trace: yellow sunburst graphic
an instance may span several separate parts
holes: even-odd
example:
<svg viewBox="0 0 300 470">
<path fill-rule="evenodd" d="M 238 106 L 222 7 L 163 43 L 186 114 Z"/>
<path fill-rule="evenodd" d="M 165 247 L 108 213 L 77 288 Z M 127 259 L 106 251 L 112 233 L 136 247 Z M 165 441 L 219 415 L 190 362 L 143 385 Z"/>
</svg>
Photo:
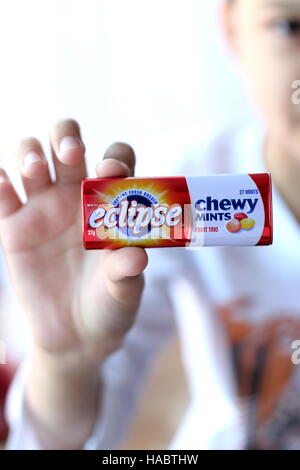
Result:
<svg viewBox="0 0 300 470">
<path fill-rule="evenodd" d="M 180 203 L 180 195 L 168 185 L 169 179 L 167 178 L 132 178 L 107 178 L 99 180 L 93 192 L 95 202 L 103 207 L 103 204 L 107 210 L 112 207 L 118 207 L 120 202 L 128 198 L 139 201 L 139 198 L 145 198 L 149 204 L 164 206 L 170 208 L 174 205 Z M 177 229 L 178 238 L 182 240 L 182 224 L 180 223 L 178 227 L 170 227 L 166 224 L 156 229 L 152 228 L 149 232 L 141 236 L 127 236 L 118 227 L 114 230 L 101 226 L 96 231 L 98 239 L 120 246 L 128 245 L 145 246 L 168 246 L 177 244 L 176 233 Z M 179 194 L 183 194 L 182 190 Z"/>
<path fill-rule="evenodd" d="M 112 203 L 118 195 L 122 195 L 124 193 L 128 193 L 128 197 L 135 194 L 129 192 L 136 190 L 142 192 L 142 195 L 146 194 L 152 195 L 156 199 L 159 204 L 164 205 L 173 205 L 171 195 L 165 187 L 163 189 L 158 183 L 154 183 L 146 179 L 140 180 L 136 178 L 133 179 L 127 178 L 124 179 L 109 183 L 103 189 L 103 191 L 95 190 L 95 194 L 99 197 L 99 203 L 103 203 L 112 204 Z"/>
</svg>

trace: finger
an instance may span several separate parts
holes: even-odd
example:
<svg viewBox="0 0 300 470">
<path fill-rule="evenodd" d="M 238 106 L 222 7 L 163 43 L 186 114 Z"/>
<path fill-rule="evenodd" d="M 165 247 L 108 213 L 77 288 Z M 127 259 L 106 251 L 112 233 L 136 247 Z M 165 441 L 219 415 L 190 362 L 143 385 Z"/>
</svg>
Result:
<svg viewBox="0 0 300 470">
<path fill-rule="evenodd" d="M 108 278 L 112 281 L 119 281 L 127 277 L 132 277 L 136 276 L 142 272 L 147 265 L 148 259 L 145 249 L 138 247 L 126 247 L 107 252 L 104 262 L 104 266 L 105 272 Z"/>
<path fill-rule="evenodd" d="M 114 159 L 119 161 L 123 163 L 129 167 L 130 171 L 130 175 L 134 174 L 135 165 L 136 161 L 135 154 L 131 146 L 127 144 L 121 142 L 117 142 L 109 146 L 104 155 L 103 159 Z"/>
<path fill-rule="evenodd" d="M 110 294 L 119 302 L 131 305 L 135 303 L 140 293 L 142 279 L 141 275 L 148 263 L 148 257 L 145 249 L 138 247 L 126 247 L 111 251 L 107 251 L 104 258 L 103 267 L 106 284 Z"/>
<path fill-rule="evenodd" d="M 129 167 L 124 163 L 114 158 L 107 158 L 98 163 L 98 164 L 96 168 L 96 173 L 97 177 L 101 178 L 112 177 L 127 177 L 131 175 L 131 171 Z"/>
<path fill-rule="evenodd" d="M 0 169 L 0 220 L 11 215 L 15 212 L 22 207 L 22 203 L 20 199 L 10 181 L 6 173 L 3 169 Z"/>
<path fill-rule="evenodd" d="M 57 183 L 68 184 L 81 182 L 82 179 L 86 177 L 86 166 L 84 157 L 85 153 L 85 147 L 81 137 L 80 127 L 77 122 L 71 119 L 58 121 L 50 134 L 51 146 L 51 151 L 55 169 Z"/>
<path fill-rule="evenodd" d="M 47 160 L 46 159 L 41 144 L 37 139 L 32 137 L 33 138 L 28 138 L 21 141 L 18 147 L 17 154 L 18 166 L 19 166 L 25 191 L 28 196 L 40 191 L 44 188 L 49 186 L 52 184 Z"/>
</svg>

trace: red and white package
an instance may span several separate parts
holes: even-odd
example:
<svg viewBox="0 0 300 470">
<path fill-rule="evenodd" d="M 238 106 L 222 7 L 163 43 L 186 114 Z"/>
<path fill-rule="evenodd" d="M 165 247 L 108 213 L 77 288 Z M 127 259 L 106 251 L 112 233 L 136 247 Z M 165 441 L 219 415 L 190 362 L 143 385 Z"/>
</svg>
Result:
<svg viewBox="0 0 300 470">
<path fill-rule="evenodd" d="M 141 246 L 146 248 L 163 247 L 239 246 L 272 245 L 272 189 L 270 173 L 260 174 L 217 175 L 194 177 L 165 177 L 143 178 L 139 177 L 84 179 L 82 183 L 82 215 L 84 248 L 89 249 L 115 249 L 125 246 Z"/>
</svg>

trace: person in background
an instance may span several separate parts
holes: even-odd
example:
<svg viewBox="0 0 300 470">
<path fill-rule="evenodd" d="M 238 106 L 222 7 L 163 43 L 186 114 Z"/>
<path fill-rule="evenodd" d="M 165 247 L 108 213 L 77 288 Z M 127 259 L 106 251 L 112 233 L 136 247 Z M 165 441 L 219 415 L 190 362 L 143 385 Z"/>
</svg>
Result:
<svg viewBox="0 0 300 470">
<path fill-rule="evenodd" d="M 44 151 L 39 141 L 33 137 L 21 142 L 17 158 L 28 200 L 26 204 L 22 203 L 3 169 L 0 175 L 0 234 L 12 282 L 30 323 L 33 340 L 32 349 L 18 371 L 8 397 L 7 410 L 10 427 L 8 448 L 61 449 L 116 449 L 127 431 L 145 374 L 154 356 L 176 327 L 180 333 L 182 352 L 191 393 L 191 403 L 182 424 L 169 447 L 178 449 L 265 448 L 300 448 L 300 371 L 291 361 L 293 340 L 299 339 L 300 327 L 300 205 L 299 107 L 292 103 L 292 83 L 300 76 L 300 0 L 228 0 L 223 2 L 223 22 L 230 47 L 239 61 L 260 113 L 257 123 L 213 136 L 207 144 L 201 142 L 187 153 L 184 174 L 272 172 L 274 184 L 274 221 L 275 238 L 273 247 L 228 248 L 209 248 L 201 250 L 154 250 L 148 253 L 142 248 L 128 247 L 112 252 L 83 252 L 80 231 L 80 184 L 86 173 L 84 157 L 85 148 L 78 123 L 72 120 L 60 121 L 51 132 L 52 157 L 56 173 L 56 182 L 51 181 Z M 110 147 L 96 170 L 97 177 L 133 175 L 135 162 L 134 150 L 126 144 L 116 143 Z"/>
</svg>

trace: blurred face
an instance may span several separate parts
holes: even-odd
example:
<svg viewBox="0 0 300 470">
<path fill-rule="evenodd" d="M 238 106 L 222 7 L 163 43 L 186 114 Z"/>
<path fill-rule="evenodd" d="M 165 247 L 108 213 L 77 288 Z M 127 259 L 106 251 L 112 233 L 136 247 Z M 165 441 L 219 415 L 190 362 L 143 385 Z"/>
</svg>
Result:
<svg viewBox="0 0 300 470">
<path fill-rule="evenodd" d="M 263 115 L 270 133 L 276 136 L 278 143 L 284 144 L 291 153 L 297 153 L 300 163 L 300 104 L 294 104 L 292 100 L 300 103 L 300 81 L 292 89 L 293 82 L 300 79 L 300 0 L 233 0 L 228 2 L 224 11 L 225 24 L 231 45 L 241 64 L 254 95 L 259 109 Z"/>
</svg>

